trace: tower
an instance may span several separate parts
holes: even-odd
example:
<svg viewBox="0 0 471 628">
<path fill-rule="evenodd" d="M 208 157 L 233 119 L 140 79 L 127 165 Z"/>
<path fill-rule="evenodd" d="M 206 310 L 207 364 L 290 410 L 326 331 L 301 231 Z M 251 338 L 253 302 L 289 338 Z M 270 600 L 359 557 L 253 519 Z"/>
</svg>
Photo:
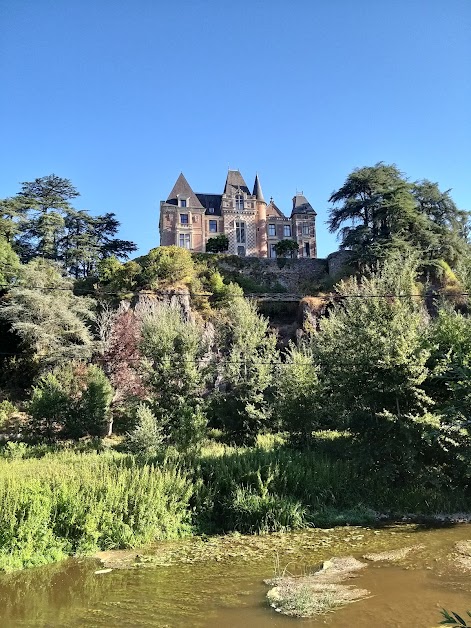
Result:
<svg viewBox="0 0 471 628">
<path fill-rule="evenodd" d="M 267 205 L 265 199 L 264 199 L 262 190 L 258 175 L 256 174 L 253 191 L 253 195 L 256 200 L 256 217 L 257 239 L 257 244 L 258 256 L 263 258 L 268 256 L 267 232 L 266 221 L 267 216 L 266 211 Z"/>
</svg>

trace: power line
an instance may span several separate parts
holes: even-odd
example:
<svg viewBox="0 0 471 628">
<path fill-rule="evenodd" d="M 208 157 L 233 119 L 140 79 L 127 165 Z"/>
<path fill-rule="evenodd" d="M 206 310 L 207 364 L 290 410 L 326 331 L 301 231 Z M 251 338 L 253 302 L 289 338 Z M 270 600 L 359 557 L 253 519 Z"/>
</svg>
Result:
<svg viewBox="0 0 471 628">
<path fill-rule="evenodd" d="M 98 297 L 105 295 L 116 296 L 150 296 L 154 295 L 171 296 L 187 296 L 192 297 L 196 296 L 215 297 L 219 296 L 211 292 L 196 292 L 158 289 L 154 290 L 129 291 L 123 290 L 119 292 L 113 291 L 99 291 L 95 289 L 84 289 L 68 287 L 55 287 L 28 285 L 22 285 L 0 284 L 0 288 L 15 288 L 19 287 L 31 290 L 58 291 L 68 291 L 74 294 L 79 293 L 83 295 L 87 294 L 94 295 Z M 285 298 L 300 300 L 304 298 L 313 298 L 325 300 L 337 300 L 347 298 L 418 298 L 426 299 L 427 295 L 417 293 L 417 294 L 380 293 L 376 294 L 342 294 L 334 293 L 326 295 L 320 295 L 289 293 L 268 293 L 248 293 L 241 295 L 231 295 L 231 298 L 249 298 L 258 299 L 262 298 L 267 299 L 271 297 L 275 300 L 277 299 L 281 301 Z M 430 296 L 442 295 L 450 297 L 466 296 L 470 296 L 471 293 L 465 292 L 449 292 L 444 289 L 439 289 L 432 292 Z"/>
</svg>

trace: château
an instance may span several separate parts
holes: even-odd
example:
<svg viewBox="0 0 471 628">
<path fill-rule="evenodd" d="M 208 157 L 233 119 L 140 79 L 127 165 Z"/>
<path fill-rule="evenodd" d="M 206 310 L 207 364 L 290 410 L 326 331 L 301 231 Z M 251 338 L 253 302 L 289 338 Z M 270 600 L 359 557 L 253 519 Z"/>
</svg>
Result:
<svg viewBox="0 0 471 628">
<path fill-rule="evenodd" d="M 298 258 L 317 258 L 316 235 L 316 212 L 303 194 L 296 193 L 292 200 L 292 208 L 289 218 L 280 210 L 271 198 L 269 203 L 265 202 L 258 174 L 251 193 L 239 170 L 229 170 L 222 194 L 210 193 L 195 193 L 181 172 L 167 199 L 160 202 L 160 218 L 159 222 L 160 242 L 163 246 L 175 245 L 197 252 L 205 252 L 208 239 L 223 234 L 227 236 L 229 243 L 228 253 L 233 255 L 266 258 L 276 257 L 275 244 L 286 239 L 294 240 L 298 245 Z"/>
</svg>

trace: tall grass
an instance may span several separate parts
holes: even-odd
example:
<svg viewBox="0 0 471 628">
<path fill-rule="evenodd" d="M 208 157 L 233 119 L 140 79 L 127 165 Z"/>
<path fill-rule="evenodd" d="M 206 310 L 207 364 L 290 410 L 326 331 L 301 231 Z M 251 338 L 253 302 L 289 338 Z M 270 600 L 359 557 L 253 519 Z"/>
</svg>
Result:
<svg viewBox="0 0 471 628">
<path fill-rule="evenodd" d="M 193 532 L 222 533 L 233 531 L 257 533 L 324 525 L 372 523 L 377 512 L 396 515 L 406 513 L 430 515 L 439 512 L 461 511 L 471 508 L 471 498 L 466 493 L 466 487 L 444 488 L 435 477 L 413 479 L 409 484 L 392 486 L 379 474 L 365 474 L 347 436 L 339 433 L 335 438 L 322 437 L 314 448 L 308 451 L 297 451 L 282 444 L 282 439 L 266 439 L 253 449 L 214 444 L 197 454 L 166 453 L 164 457 L 144 460 L 113 452 L 80 452 L 39 449 L 25 446 L 5 448 L 4 459 L 0 458 L 0 569 L 13 569 L 51 562 L 74 553 L 89 553 L 99 549 L 134 547 L 159 539 L 173 538 Z"/>
<path fill-rule="evenodd" d="M 190 512 L 188 505 L 193 490 L 187 475 L 174 466 L 161 469 L 148 464 L 138 465 L 131 457 L 115 455 L 77 454 L 66 452 L 47 456 L 40 460 L 4 460 L 0 462 L 0 569 L 18 568 L 51 562 L 71 553 L 87 553 L 100 549 L 132 547 L 157 539 L 176 537 L 190 532 Z"/>
</svg>

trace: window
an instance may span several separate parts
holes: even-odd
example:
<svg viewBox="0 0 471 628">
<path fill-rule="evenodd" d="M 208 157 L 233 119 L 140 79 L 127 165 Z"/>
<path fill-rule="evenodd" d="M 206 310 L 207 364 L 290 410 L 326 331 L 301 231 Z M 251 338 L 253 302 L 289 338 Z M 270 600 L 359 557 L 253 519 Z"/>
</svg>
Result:
<svg viewBox="0 0 471 628">
<path fill-rule="evenodd" d="M 210 214 L 214 214 L 214 207 L 209 207 L 208 209 L 208 213 Z"/>
<path fill-rule="evenodd" d="M 209 229 L 210 233 L 217 233 L 217 220 L 209 220 Z"/>
<path fill-rule="evenodd" d="M 180 214 L 180 223 L 183 225 L 188 225 L 189 223 L 189 215 L 187 214 Z"/>
<path fill-rule="evenodd" d="M 268 235 L 271 236 L 276 236 L 276 225 L 274 224 L 269 224 L 268 227 Z"/>
<path fill-rule="evenodd" d="M 184 234 L 179 234 L 179 246 L 183 248 L 190 249 L 190 236 L 189 232 Z"/>
<path fill-rule="evenodd" d="M 303 235 L 308 235 L 310 234 L 310 230 L 309 225 L 303 225 Z"/>
<path fill-rule="evenodd" d="M 245 244 L 246 242 L 246 237 L 245 224 L 246 223 L 237 221 L 236 224 L 236 238 L 237 244 Z"/>
<path fill-rule="evenodd" d="M 186 208 L 187 206 L 187 200 L 185 199 L 180 199 L 180 207 Z"/>
<path fill-rule="evenodd" d="M 238 246 L 237 248 L 237 252 L 238 256 L 246 257 L 245 256 L 245 246 Z"/>
<path fill-rule="evenodd" d="M 276 255 L 275 244 L 270 244 L 270 258 L 276 258 Z"/>
<path fill-rule="evenodd" d="M 305 250 L 305 257 L 310 257 L 310 245 L 307 241 L 304 246 Z"/>
<path fill-rule="evenodd" d="M 243 210 L 244 208 L 244 200 L 242 195 L 237 195 L 235 201 L 236 210 Z"/>
<path fill-rule="evenodd" d="M 283 230 L 283 235 L 286 239 L 287 236 L 288 238 L 291 237 L 291 226 L 289 225 L 284 225 Z"/>
</svg>

